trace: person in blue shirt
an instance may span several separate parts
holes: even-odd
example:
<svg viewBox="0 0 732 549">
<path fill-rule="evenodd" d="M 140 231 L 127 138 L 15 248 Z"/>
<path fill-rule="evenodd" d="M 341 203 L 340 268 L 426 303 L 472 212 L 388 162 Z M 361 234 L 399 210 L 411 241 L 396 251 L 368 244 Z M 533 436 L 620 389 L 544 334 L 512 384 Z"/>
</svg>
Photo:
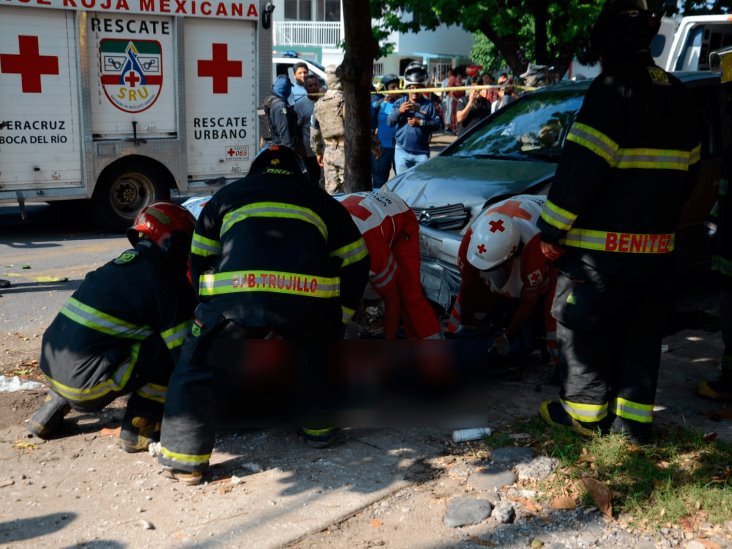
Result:
<svg viewBox="0 0 732 549">
<path fill-rule="evenodd" d="M 401 98 L 396 101 L 387 119 L 389 127 L 396 127 L 394 160 L 395 164 L 395 172 L 399 174 L 429 159 L 429 144 L 431 133 L 440 128 L 440 120 L 433 103 L 418 90 L 425 87 L 428 78 L 426 69 L 418 63 L 411 63 L 405 71 L 405 81 L 408 92 L 407 97 Z"/>
<path fill-rule="evenodd" d="M 372 156 L 372 177 L 374 190 L 379 189 L 389 178 L 390 172 L 394 167 L 394 151 L 396 127 L 388 126 L 388 117 L 394 106 L 395 102 L 399 96 L 393 93 L 387 93 L 372 103 L 372 128 L 379 140 L 381 155 L 378 159 Z M 399 77 L 394 74 L 386 74 L 381 79 L 382 89 L 386 91 L 399 90 Z"/>
</svg>

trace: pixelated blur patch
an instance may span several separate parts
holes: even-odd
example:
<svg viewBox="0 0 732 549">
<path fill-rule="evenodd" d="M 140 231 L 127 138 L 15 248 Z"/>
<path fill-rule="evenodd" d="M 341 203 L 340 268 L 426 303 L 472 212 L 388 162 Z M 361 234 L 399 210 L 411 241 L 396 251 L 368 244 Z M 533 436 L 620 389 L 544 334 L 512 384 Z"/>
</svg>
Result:
<svg viewBox="0 0 732 549">
<path fill-rule="evenodd" d="M 484 340 L 347 340 L 336 342 L 240 339 L 214 339 L 205 359 L 214 370 L 214 391 L 217 417 L 224 424 L 259 428 L 277 425 L 319 425 L 361 427 L 420 427 L 481 425 L 490 423 L 490 409 L 486 405 L 486 395 L 496 378 L 526 369 L 526 363 L 488 353 Z"/>
<path fill-rule="evenodd" d="M 139 252 L 136 250 L 128 250 L 124 252 L 114 260 L 114 263 L 120 265 L 127 264 L 133 262 L 137 257 Z"/>
</svg>

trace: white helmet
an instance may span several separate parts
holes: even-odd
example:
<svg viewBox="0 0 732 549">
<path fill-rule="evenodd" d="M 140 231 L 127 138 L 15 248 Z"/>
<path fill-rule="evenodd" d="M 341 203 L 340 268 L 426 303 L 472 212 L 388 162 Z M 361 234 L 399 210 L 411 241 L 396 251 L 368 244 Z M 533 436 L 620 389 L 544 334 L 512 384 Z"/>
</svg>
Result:
<svg viewBox="0 0 732 549">
<path fill-rule="evenodd" d="M 517 251 L 520 240 L 520 231 L 511 217 L 496 212 L 480 217 L 472 228 L 472 232 L 467 253 L 467 261 L 476 268 L 480 270 L 489 270 L 502 264 Z"/>
</svg>

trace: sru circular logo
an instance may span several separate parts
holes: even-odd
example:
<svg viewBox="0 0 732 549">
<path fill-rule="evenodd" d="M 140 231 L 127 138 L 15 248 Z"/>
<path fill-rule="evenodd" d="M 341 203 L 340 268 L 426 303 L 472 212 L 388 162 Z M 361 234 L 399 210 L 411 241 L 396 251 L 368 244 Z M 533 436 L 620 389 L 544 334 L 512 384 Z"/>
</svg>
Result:
<svg viewBox="0 0 732 549">
<path fill-rule="evenodd" d="M 147 110 L 156 102 L 163 84 L 162 49 L 160 42 L 153 40 L 101 39 L 99 45 L 100 67 L 100 78 L 106 97 L 117 108 L 125 112 L 136 113 Z"/>
</svg>

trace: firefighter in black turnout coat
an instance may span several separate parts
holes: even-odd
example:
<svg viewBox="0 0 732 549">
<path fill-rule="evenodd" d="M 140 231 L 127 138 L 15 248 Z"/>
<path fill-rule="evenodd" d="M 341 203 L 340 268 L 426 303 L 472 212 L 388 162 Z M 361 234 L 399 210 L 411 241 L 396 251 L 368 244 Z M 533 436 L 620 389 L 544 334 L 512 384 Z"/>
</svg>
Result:
<svg viewBox="0 0 732 549">
<path fill-rule="evenodd" d="M 196 310 L 194 325 L 173 376 L 163 423 L 160 460 L 169 476 L 192 484 L 200 481 L 214 446 L 213 366 L 209 354 L 214 340 L 261 339 L 272 331 L 283 339 L 300 343 L 319 342 L 323 344 L 342 338 L 345 326 L 355 312 L 368 279 L 369 257 L 359 231 L 344 208 L 322 190 L 310 184 L 302 160 L 292 149 L 271 144 L 255 158 L 248 176 L 223 188 L 206 204 L 197 223 L 191 250 L 191 270 L 201 303 Z"/>
<path fill-rule="evenodd" d="M 28 426 L 30 432 L 44 439 L 54 434 L 71 408 L 83 411 L 98 411 L 121 395 L 132 393 L 129 399 L 120 434 L 122 448 L 130 452 L 146 450 L 149 443 L 158 438 L 168 381 L 180 348 L 191 326 L 196 300 L 187 272 L 187 259 L 194 227 L 194 218 L 185 208 L 171 202 L 154 202 L 140 211 L 127 235 L 134 247 L 88 275 L 60 311 L 43 335 L 40 367 L 52 387 L 46 401 L 30 420 Z"/>
<path fill-rule="evenodd" d="M 645 0 L 608 0 L 591 33 L 591 44 L 599 50 L 603 71 L 593 82 L 566 140 L 563 153 L 539 223 L 545 255 L 556 261 L 560 272 L 552 312 L 558 322 L 557 331 L 560 355 L 560 402 L 543 402 L 539 413 L 547 423 L 568 427 L 585 434 L 611 428 L 641 442 L 648 439 L 651 429 L 664 323 L 672 305 L 670 289 L 674 268 L 674 236 L 680 211 L 694 184 L 700 153 L 698 125 L 693 96 L 678 80 L 654 65 L 648 46 L 658 29 L 658 20 L 648 11 Z"/>
</svg>

